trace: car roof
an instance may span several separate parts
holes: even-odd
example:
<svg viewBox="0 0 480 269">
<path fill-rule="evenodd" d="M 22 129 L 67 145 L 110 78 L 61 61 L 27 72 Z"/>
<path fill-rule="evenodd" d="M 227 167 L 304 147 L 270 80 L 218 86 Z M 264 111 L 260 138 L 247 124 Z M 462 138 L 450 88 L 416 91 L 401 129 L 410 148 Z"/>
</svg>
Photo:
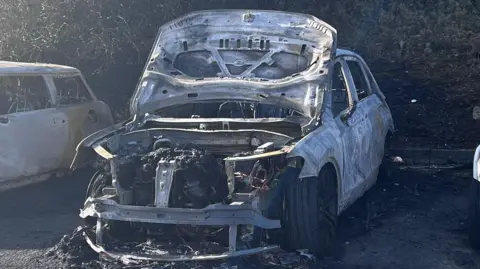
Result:
<svg viewBox="0 0 480 269">
<path fill-rule="evenodd" d="M 360 55 L 359 55 L 356 53 L 347 49 L 336 49 L 336 56 L 347 56 L 360 57 L 361 59 Z"/>
<path fill-rule="evenodd" d="M 76 68 L 68 66 L 52 64 L 40 63 L 12 62 L 14 61 L 0 61 L 0 76 L 11 75 L 29 75 L 62 74 L 80 74 L 80 71 Z"/>
</svg>

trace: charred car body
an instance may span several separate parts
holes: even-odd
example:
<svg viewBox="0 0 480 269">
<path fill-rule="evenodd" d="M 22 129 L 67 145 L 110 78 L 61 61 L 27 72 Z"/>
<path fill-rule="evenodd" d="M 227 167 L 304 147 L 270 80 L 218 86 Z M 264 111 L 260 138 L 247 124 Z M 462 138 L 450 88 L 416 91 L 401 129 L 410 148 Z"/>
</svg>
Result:
<svg viewBox="0 0 480 269">
<path fill-rule="evenodd" d="M 82 73 L 74 67 L 41 63 L 28 63 L 4 61 L 0 61 L 0 190 L 27 184 L 47 179 L 53 174 L 57 174 L 68 170 L 75 155 L 78 143 L 87 136 L 114 124 L 113 118 L 108 105 L 98 99 L 83 77 Z"/>
<path fill-rule="evenodd" d="M 336 48 L 336 30 L 314 16 L 292 13 L 268 11 L 217 10 L 191 13 L 161 27 L 136 91 L 131 101 L 132 120 L 101 131 L 88 137 L 79 145 L 74 167 L 100 156 L 100 169 L 90 183 L 85 204 L 80 215 L 96 230 L 85 234 L 92 248 L 108 257 L 129 262 L 136 260 L 202 260 L 256 253 L 279 245 L 289 249 L 307 249 L 319 256 L 327 254 L 334 238 L 337 216 L 374 184 L 383 158 L 385 138 L 393 131 L 392 117 L 384 98 L 363 59 L 353 52 Z M 107 233 L 123 225 L 134 231 L 161 237 L 174 229 L 184 243 L 193 237 L 202 241 L 225 239 L 224 251 L 204 252 L 191 250 L 177 253 L 153 251 L 125 253 L 109 244 Z"/>
</svg>

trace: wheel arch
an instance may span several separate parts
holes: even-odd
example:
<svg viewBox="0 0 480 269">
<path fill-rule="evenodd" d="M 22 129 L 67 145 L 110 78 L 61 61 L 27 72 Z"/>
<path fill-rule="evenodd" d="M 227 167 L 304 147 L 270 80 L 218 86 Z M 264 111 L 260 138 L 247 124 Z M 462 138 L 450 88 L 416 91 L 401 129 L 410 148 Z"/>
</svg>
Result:
<svg viewBox="0 0 480 269">
<path fill-rule="evenodd" d="M 324 163 L 320 166 L 319 170 L 318 174 L 319 173 L 324 169 L 332 169 L 335 175 L 336 186 L 337 196 L 337 214 L 341 213 L 340 212 L 340 203 L 343 199 L 342 198 L 342 193 L 341 170 L 339 166 L 337 161 L 333 158 L 327 158 Z"/>
<path fill-rule="evenodd" d="M 317 178 L 322 168 L 325 166 L 334 168 L 336 178 L 338 205 L 341 205 L 343 200 L 343 186 L 342 182 L 343 172 L 343 161 L 342 143 L 337 133 L 327 129 L 317 129 L 299 141 L 290 151 L 287 156 L 288 159 L 302 159 L 299 176 L 298 179 L 311 178 Z"/>
</svg>

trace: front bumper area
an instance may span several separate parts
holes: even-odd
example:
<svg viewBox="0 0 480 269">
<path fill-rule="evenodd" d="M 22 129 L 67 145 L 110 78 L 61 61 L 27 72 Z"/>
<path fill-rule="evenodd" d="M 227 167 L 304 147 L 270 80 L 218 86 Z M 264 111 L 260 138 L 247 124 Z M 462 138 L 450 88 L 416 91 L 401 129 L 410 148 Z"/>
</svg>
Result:
<svg viewBox="0 0 480 269">
<path fill-rule="evenodd" d="M 104 247 L 100 245 L 95 243 L 88 235 L 84 234 L 86 240 L 90 247 L 102 257 L 102 258 L 107 260 L 120 262 L 127 265 L 137 264 L 143 261 L 158 261 L 169 262 L 192 261 L 203 261 L 216 260 L 236 257 L 250 255 L 258 253 L 272 250 L 278 248 L 277 246 L 269 246 L 235 251 L 231 252 L 231 251 L 218 254 L 200 255 L 176 255 L 166 254 L 162 255 L 140 254 L 126 254 L 114 251 L 107 251 Z"/>
<path fill-rule="evenodd" d="M 80 213 L 81 218 L 93 217 L 97 219 L 95 243 L 93 239 L 85 233 L 86 240 L 90 247 L 104 258 L 111 260 L 121 261 L 125 264 L 130 264 L 142 261 L 172 261 L 213 260 L 253 254 L 277 248 L 276 245 L 247 249 L 237 250 L 237 229 L 238 225 L 253 225 L 265 229 L 275 229 L 281 227 L 279 220 L 273 220 L 265 218 L 260 212 L 249 204 L 235 203 L 228 205 L 214 204 L 201 209 L 167 208 L 124 205 L 121 205 L 112 200 L 104 198 L 88 198 L 83 209 Z M 103 233 L 102 229 L 104 220 L 112 220 L 132 222 L 165 224 L 188 225 L 221 226 L 229 226 L 229 248 L 227 252 L 215 254 L 201 255 L 176 255 L 164 254 L 160 255 L 142 254 L 125 254 L 106 250 L 103 246 Z"/>
</svg>

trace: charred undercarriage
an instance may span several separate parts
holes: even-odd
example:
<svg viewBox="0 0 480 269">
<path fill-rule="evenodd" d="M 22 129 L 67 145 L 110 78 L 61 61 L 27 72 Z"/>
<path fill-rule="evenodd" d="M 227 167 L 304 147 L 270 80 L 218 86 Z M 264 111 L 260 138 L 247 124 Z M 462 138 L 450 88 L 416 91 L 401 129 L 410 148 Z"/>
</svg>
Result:
<svg viewBox="0 0 480 269">
<path fill-rule="evenodd" d="M 103 157 L 98 171 L 90 183 L 84 208 L 80 214 L 92 231 L 85 233 L 90 246 L 105 257 L 116 260 L 120 259 L 127 263 L 137 260 L 204 260 L 250 254 L 275 248 L 280 243 L 283 196 L 281 185 L 298 177 L 300 163 L 287 159 L 289 136 L 262 130 L 248 130 L 208 131 L 160 128 L 151 128 L 115 136 L 96 144 L 95 151 Z M 128 246 L 129 259 L 121 252 Z M 133 255 L 132 248 L 143 253 Z"/>
</svg>

